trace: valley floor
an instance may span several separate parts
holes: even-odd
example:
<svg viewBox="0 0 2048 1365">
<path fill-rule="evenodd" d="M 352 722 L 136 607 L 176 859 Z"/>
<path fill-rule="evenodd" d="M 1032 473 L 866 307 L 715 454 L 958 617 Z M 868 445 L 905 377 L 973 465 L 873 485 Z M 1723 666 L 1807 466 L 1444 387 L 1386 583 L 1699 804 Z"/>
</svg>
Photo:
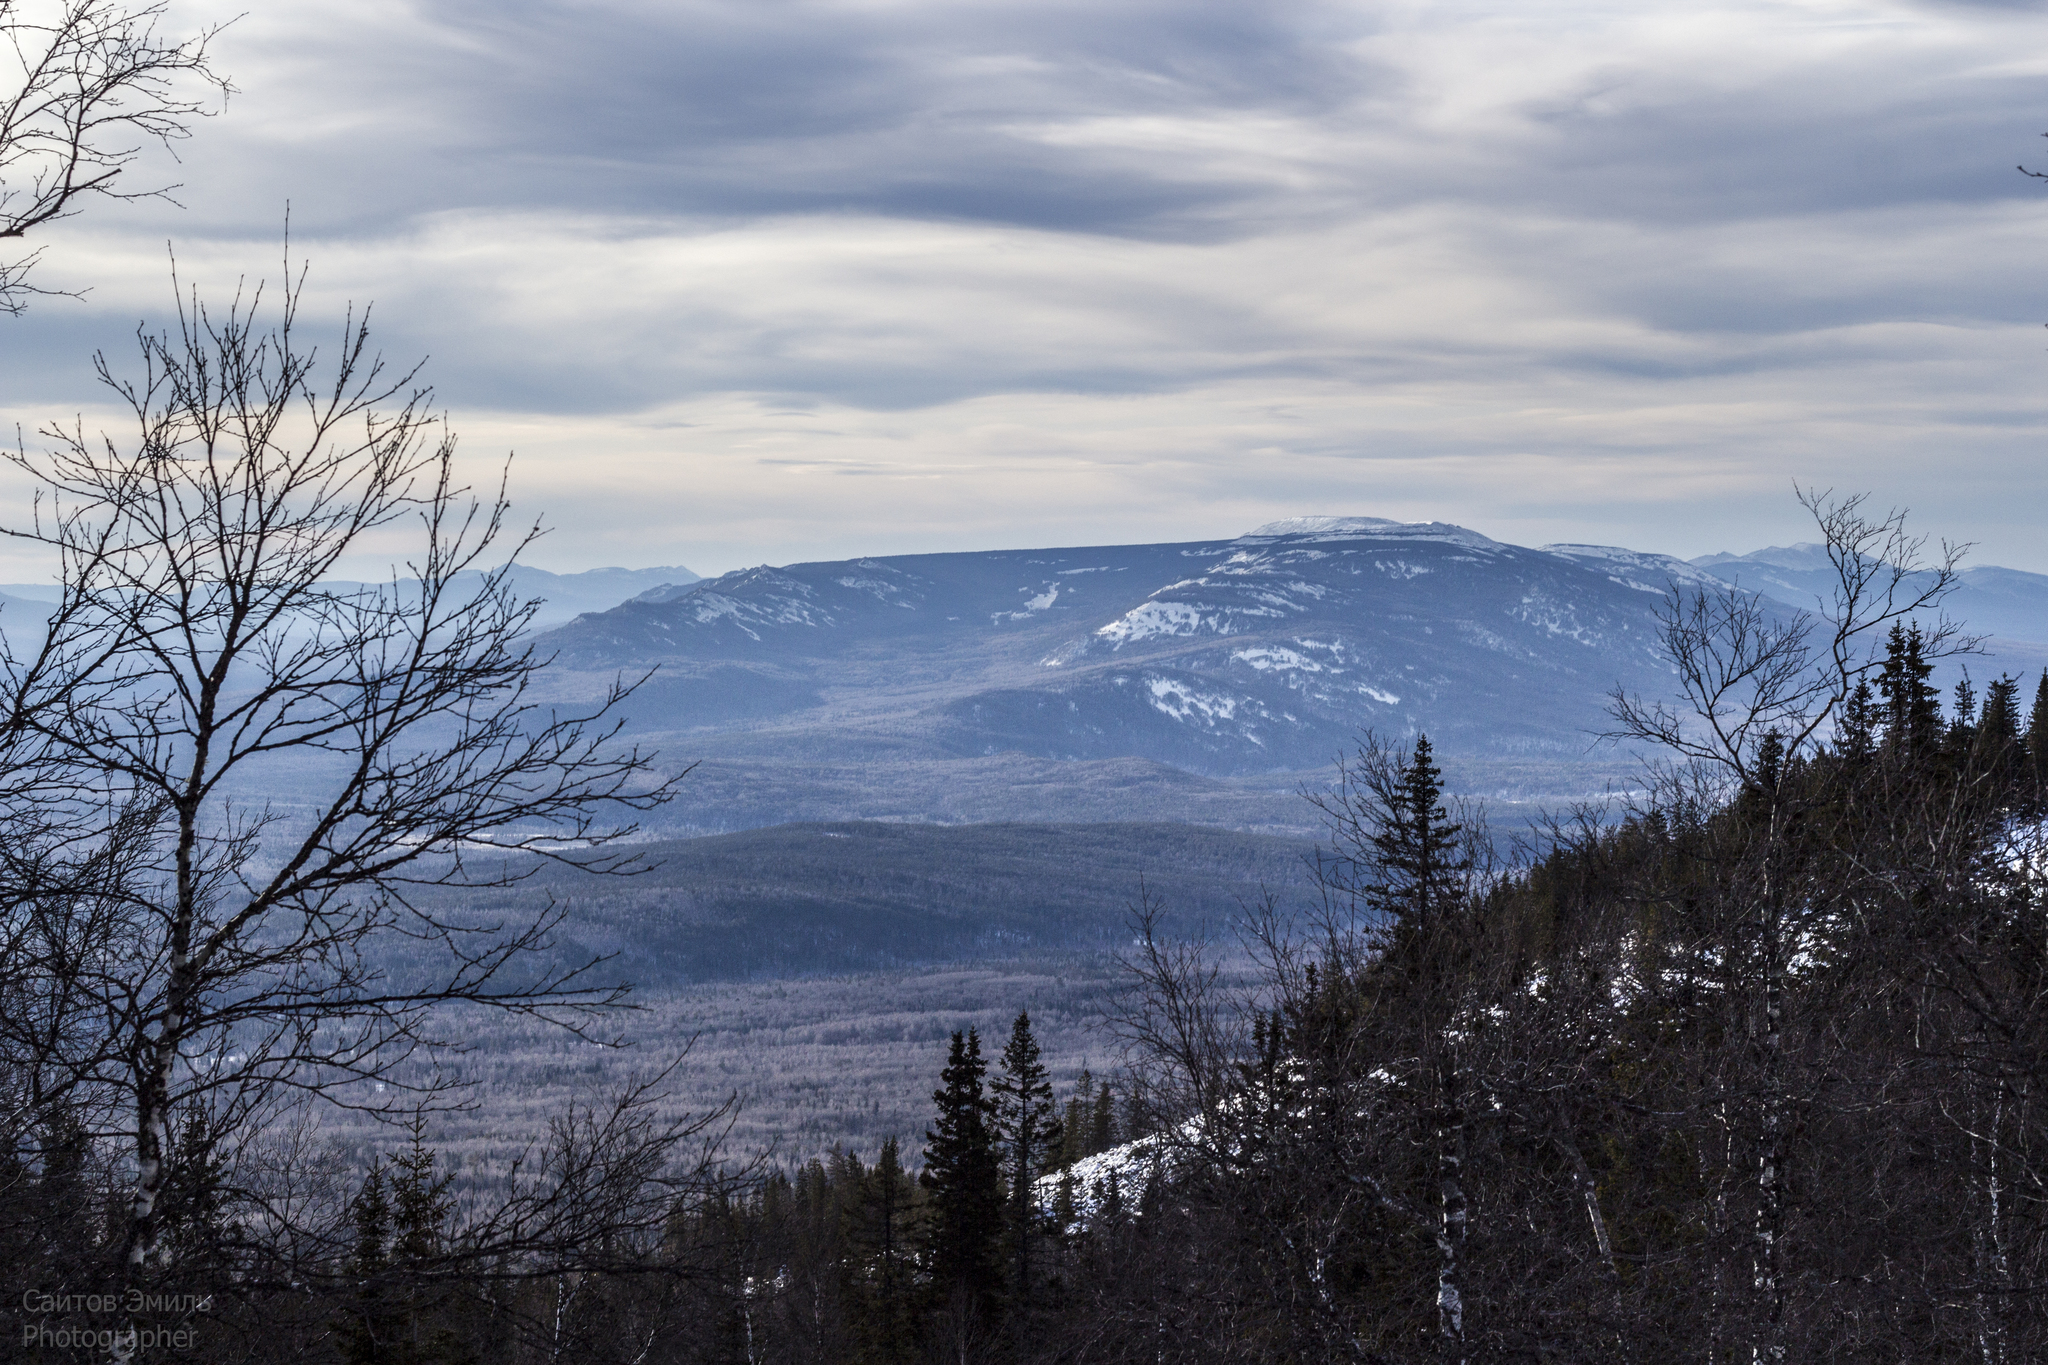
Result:
<svg viewBox="0 0 2048 1365">
<path fill-rule="evenodd" d="M 632 1077 L 655 1071 L 688 1052 L 671 1079 L 675 1112 L 706 1113 L 733 1098 L 738 1103 L 721 1150 L 735 1164 L 761 1159 L 788 1167 L 841 1146 L 870 1158 L 892 1134 L 914 1153 L 933 1119 L 931 1099 L 952 1030 L 972 1027 L 997 1048 L 1019 1010 L 1028 1010 L 1058 1094 L 1064 1099 L 1085 1067 L 1103 1073 L 1116 1065 L 1120 1049 L 1103 1016 L 1123 986 L 1122 972 L 1110 958 L 1098 955 L 1053 961 L 951 964 L 908 970 L 687 986 L 652 995 L 615 1022 L 620 1047 L 601 1047 L 536 1023 L 498 1019 L 464 1020 L 463 1035 L 474 1049 L 466 1058 L 444 1060 L 444 1070 L 473 1083 L 474 1110 L 436 1118 L 430 1136 L 460 1188 L 488 1181 L 569 1105 L 597 1102 Z M 393 1135 L 367 1119 L 343 1118 L 322 1123 L 347 1163 L 366 1164 L 371 1143 L 389 1147 Z"/>
</svg>

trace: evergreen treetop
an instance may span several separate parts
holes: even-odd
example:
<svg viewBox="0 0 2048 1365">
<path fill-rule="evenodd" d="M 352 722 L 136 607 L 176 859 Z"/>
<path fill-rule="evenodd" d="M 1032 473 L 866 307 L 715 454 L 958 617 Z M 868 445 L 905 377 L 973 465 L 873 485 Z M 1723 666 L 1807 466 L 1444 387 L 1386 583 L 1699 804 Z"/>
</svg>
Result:
<svg viewBox="0 0 2048 1365">
<path fill-rule="evenodd" d="M 1934 666 L 1924 658 L 1924 638 L 1917 624 L 1910 627 L 1894 622 L 1888 637 L 1887 655 L 1879 675 L 1879 690 L 1884 700 L 1887 744 L 1896 749 L 1919 754 L 1931 749 L 1940 736 L 1940 696 L 1929 680 Z"/>
<path fill-rule="evenodd" d="M 1049 1076 L 1025 1011 L 1019 1013 L 1001 1059 L 1001 1070 L 993 1085 L 995 1116 L 1006 1186 L 1007 1236 L 1011 1251 L 1011 1290 L 1020 1304 L 1029 1301 L 1033 1282 L 1032 1251 L 1043 1221 L 1036 1199 L 1036 1180 L 1056 1166 L 1060 1150 L 1061 1126 Z"/>
<path fill-rule="evenodd" d="M 1461 889 L 1461 877 L 1472 865 L 1461 853 L 1459 840 L 1464 828 L 1451 820 L 1442 799 L 1443 783 L 1427 735 L 1420 735 L 1371 837 L 1376 865 L 1366 891 L 1369 900 L 1399 923 L 1418 923 L 1455 903 Z"/>
<path fill-rule="evenodd" d="M 2030 761 L 2033 790 L 2037 797 L 2048 790 L 2048 670 L 2044 670 L 2038 686 L 2026 730 L 2026 747 Z"/>
<path fill-rule="evenodd" d="M 989 1102 L 983 1086 L 987 1068 L 975 1029 L 953 1033 L 940 1087 L 932 1096 L 938 1112 L 933 1128 L 926 1133 L 925 1165 L 919 1181 L 930 1197 L 925 1241 L 934 1288 L 941 1296 L 985 1304 L 999 1296 L 1002 1276 L 1000 1248 L 1005 1200 Z"/>
</svg>

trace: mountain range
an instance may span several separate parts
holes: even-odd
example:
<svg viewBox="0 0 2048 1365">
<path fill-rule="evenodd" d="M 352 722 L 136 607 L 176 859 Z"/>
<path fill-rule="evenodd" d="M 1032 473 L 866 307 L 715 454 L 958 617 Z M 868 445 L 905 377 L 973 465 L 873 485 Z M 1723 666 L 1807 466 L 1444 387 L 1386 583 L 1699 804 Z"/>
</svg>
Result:
<svg viewBox="0 0 2048 1365">
<path fill-rule="evenodd" d="M 573 705 L 597 695 L 619 674 L 645 677 L 623 710 L 630 734 L 692 774 L 649 831 L 658 835 L 714 834 L 800 821 L 1063 822 L 1166 821 L 1292 836 L 1316 832 L 1301 790 L 1327 786 L 1333 760 L 1369 728 L 1398 737 L 1429 733 L 1455 789 L 1536 810 L 1631 782 L 1640 759 L 1602 740 L 1612 690 L 1664 696 L 1674 678 L 1661 653 L 1657 610 L 1674 586 L 1733 584 L 1789 614 L 1826 603 L 1833 573 L 1820 546 L 1798 545 L 1692 559 L 1593 545 L 1514 546 L 1448 523 L 1406 523 L 1371 517 L 1301 517 L 1217 541 L 891 556 L 749 568 L 704 580 L 680 567 L 556 574 L 519 565 L 514 590 L 540 599 L 541 694 Z M 1978 682 L 2007 669 L 2031 678 L 2048 660 L 2048 576 L 1985 566 L 1965 571 L 1947 609 L 1988 638 L 1985 657 L 1965 661 Z M 0 584 L 4 621 L 36 620 L 56 593 L 50 585 Z"/>
<path fill-rule="evenodd" d="M 1223 541 L 879 557 L 748 569 L 697 582 L 666 584 L 544 634 L 558 693 L 587 694 L 619 671 L 655 670 L 627 708 L 634 730 L 705 764 L 692 783 L 707 796 L 684 821 L 695 829 L 739 828 L 780 819 L 1181 819 L 1275 830 L 1300 824 L 1298 793 L 1367 727 L 1401 736 L 1427 731 L 1465 788 L 1533 801 L 1595 789 L 1633 767 L 1630 758 L 1599 742 L 1612 689 L 1662 696 L 1673 678 L 1661 654 L 1656 609 L 1674 584 L 1735 583 L 1789 612 L 1813 607 L 1827 562 L 1817 546 L 1797 546 L 1693 560 L 1598 545 L 1513 546 L 1451 524 L 1304 516 Z M 2037 669 L 2048 657 L 2048 576 L 1985 567 L 1967 572 L 1949 610 L 1996 639 L 1972 673 Z"/>
</svg>

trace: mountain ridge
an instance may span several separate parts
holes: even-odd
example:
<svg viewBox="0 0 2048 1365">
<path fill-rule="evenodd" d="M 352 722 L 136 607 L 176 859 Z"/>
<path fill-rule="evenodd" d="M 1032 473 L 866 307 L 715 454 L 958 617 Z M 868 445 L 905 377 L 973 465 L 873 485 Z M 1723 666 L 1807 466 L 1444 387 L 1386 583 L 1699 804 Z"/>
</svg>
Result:
<svg viewBox="0 0 2048 1365">
<path fill-rule="evenodd" d="M 1659 696 L 1672 685 L 1656 612 L 1671 587 L 1734 584 L 1782 612 L 1801 610 L 1814 572 L 1807 546 L 1692 561 L 1610 545 L 1515 546 L 1453 524 L 1358 516 L 1284 518 L 1224 540 L 865 557 L 746 568 L 688 585 L 656 587 L 605 612 L 585 614 L 541 637 L 566 675 L 658 669 L 633 711 L 636 728 L 693 739 L 749 733 L 756 753 L 776 736 L 814 756 L 885 747 L 935 760 L 1006 755 L 1077 762 L 1136 757 L 1212 777 L 1232 779 L 1319 769 L 1366 727 L 1401 735 L 1427 730 L 1447 757 L 1582 764 L 1606 725 L 1605 701 L 1615 688 Z M 2048 576 L 1989 568 L 1964 581 L 1973 606 L 1996 607 L 1993 634 L 2048 641 Z"/>
<path fill-rule="evenodd" d="M 1615 685 L 1656 692 L 1669 685 L 1653 610 L 1662 578 L 1703 576 L 1680 561 L 1612 547 L 1514 547 L 1450 523 L 1405 523 L 1364 516 L 1277 520 L 1229 540 L 870 557 L 743 569 L 679 589 L 659 587 L 606 612 L 587 614 L 541 638 L 565 677 L 657 667 L 634 709 L 634 726 L 701 749 L 706 740 L 750 735 L 749 747 L 821 756 L 882 746 L 929 761 L 1015 756 L 1078 763 L 1137 758 L 1224 780 L 1320 770 L 1367 726 L 1402 735 L 1426 728 L 1447 756 L 1579 763 L 1603 723 L 1602 700 Z"/>
</svg>

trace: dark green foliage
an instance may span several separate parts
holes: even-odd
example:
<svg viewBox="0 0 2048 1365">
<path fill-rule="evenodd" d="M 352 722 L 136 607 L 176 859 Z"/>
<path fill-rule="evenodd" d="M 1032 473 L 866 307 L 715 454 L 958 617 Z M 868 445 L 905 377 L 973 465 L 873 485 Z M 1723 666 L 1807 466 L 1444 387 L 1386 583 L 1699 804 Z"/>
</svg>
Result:
<svg viewBox="0 0 2048 1365">
<path fill-rule="evenodd" d="M 1378 814 L 1371 841 L 1374 852 L 1373 875 L 1366 888 L 1368 903 L 1400 924 L 1417 924 L 1454 901 L 1461 891 L 1462 877 L 1472 866 L 1460 849 L 1461 826 L 1451 820 L 1443 804 L 1443 783 L 1426 734 L 1418 737 L 1411 758 L 1401 769 L 1399 783 Z"/>
<path fill-rule="evenodd" d="M 0 1265 L 25 1289 L 50 1284 L 111 1286 L 115 1268 L 109 1254 L 105 1172 L 99 1168 L 91 1135 L 78 1113 L 66 1104 L 53 1104 L 44 1109 L 40 1121 L 10 1135 L 0 1154 Z"/>
<path fill-rule="evenodd" d="M 2004 675 L 1988 685 L 1968 762 L 1972 770 L 1983 773 L 1999 791 L 2020 794 L 2027 766 L 2017 701 L 2018 679 Z"/>
<path fill-rule="evenodd" d="M 1007 1241 L 1009 1249 L 1009 1289 L 1013 1301 L 1022 1309 L 1033 1298 L 1038 1268 L 1035 1251 L 1046 1230 L 1034 1188 L 1038 1179 L 1057 1167 L 1061 1144 L 1061 1123 L 1050 1080 L 1031 1030 L 1028 1012 L 1019 1012 L 1001 1058 L 1000 1071 L 992 1086 L 994 1125 L 1003 1170 Z"/>
<path fill-rule="evenodd" d="M 380 1337 L 390 1329 L 382 1298 L 384 1287 L 379 1278 L 386 1266 L 386 1252 L 390 1231 L 390 1212 L 382 1169 L 373 1161 L 349 1207 L 354 1235 L 353 1247 L 345 1266 L 345 1274 L 356 1283 L 356 1301 L 351 1311 L 337 1326 L 342 1359 L 349 1365 L 366 1365 L 380 1358 Z"/>
<path fill-rule="evenodd" d="M 1917 624 L 1909 627 L 1894 623 L 1890 631 L 1886 655 L 1879 677 L 1879 691 L 1882 696 L 1887 743 L 1895 749 L 1922 755 L 1930 750 L 1940 736 L 1940 710 L 1938 693 L 1929 681 L 1934 666 L 1924 656 L 1923 634 Z"/>
<path fill-rule="evenodd" d="M 2038 684 L 2026 731 L 2026 745 L 2035 793 L 2048 793 L 2048 670 L 2044 672 Z"/>
<path fill-rule="evenodd" d="M 1867 679 L 1859 679 L 1844 705 L 1840 750 L 1845 759 L 1859 763 L 1867 759 L 1873 751 L 1880 718 L 1874 694 Z"/>
<path fill-rule="evenodd" d="M 1118 1143 L 1115 1094 L 1106 1078 L 1099 1081 L 1085 1069 L 1078 1080 L 1075 1091 L 1064 1107 L 1060 1128 L 1060 1146 L 1057 1165 L 1063 1169 L 1082 1159 L 1108 1150 Z"/>
<path fill-rule="evenodd" d="M 1966 671 L 1964 675 L 1955 685 L 1953 697 L 1952 712 L 1947 735 L 1947 743 L 1951 753 L 1966 753 L 1973 748 L 1977 730 L 1977 701 L 1975 688 Z"/>
<path fill-rule="evenodd" d="M 986 1069 L 976 1031 L 953 1033 L 940 1087 L 932 1096 L 938 1112 L 933 1128 L 926 1133 L 925 1164 L 920 1180 L 928 1200 L 925 1249 L 935 1297 L 961 1320 L 959 1331 L 991 1314 L 1002 1296 L 1003 1274 L 1000 1253 L 1004 1227 L 1005 1200 L 991 1104 L 983 1086 Z"/>
<path fill-rule="evenodd" d="M 435 1172 L 436 1153 L 425 1144 L 423 1124 L 415 1122 L 411 1145 L 368 1169 L 349 1207 L 353 1236 L 343 1273 L 354 1285 L 354 1302 L 337 1327 L 341 1357 L 349 1365 L 462 1365 L 478 1359 L 462 1286 L 441 1276 L 446 1224 L 453 1211 L 448 1175 Z"/>
<path fill-rule="evenodd" d="M 902 1167 L 897 1139 L 891 1137 L 884 1143 L 875 1166 L 862 1176 L 849 1237 L 853 1359 L 860 1365 L 888 1365 L 908 1359 L 917 1340 L 916 1265 L 911 1253 L 917 1186 Z"/>
<path fill-rule="evenodd" d="M 1081 1155 L 1092 1155 L 1107 1151 L 1120 1141 L 1117 1125 L 1115 1096 L 1107 1079 L 1099 1082 L 1089 1116 L 1087 1151 Z"/>
</svg>

